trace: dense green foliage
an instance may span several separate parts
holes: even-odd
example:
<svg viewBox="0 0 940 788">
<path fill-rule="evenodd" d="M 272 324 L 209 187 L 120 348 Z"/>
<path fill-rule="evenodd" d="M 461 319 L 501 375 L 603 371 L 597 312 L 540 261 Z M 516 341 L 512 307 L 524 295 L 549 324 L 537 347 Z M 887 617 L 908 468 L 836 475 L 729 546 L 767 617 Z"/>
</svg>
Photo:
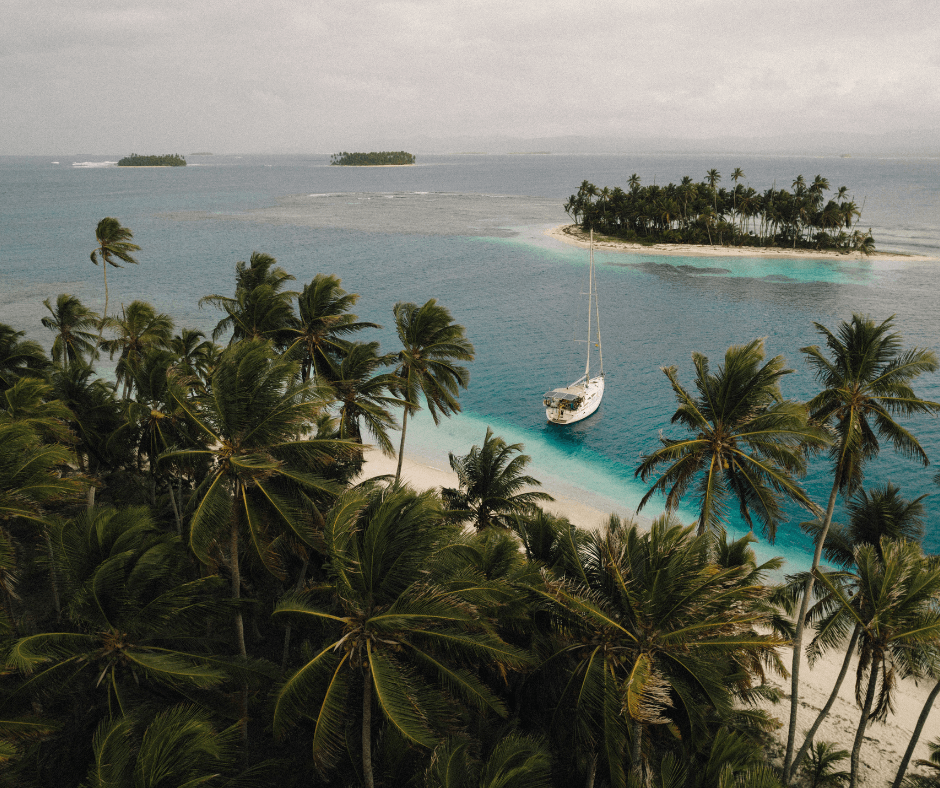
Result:
<svg viewBox="0 0 940 788">
<path fill-rule="evenodd" d="M 117 315 L 99 315 L 68 293 L 44 301 L 50 354 L 9 325 L 0 331 L 0 786 L 145 787 L 281 785 L 449 787 L 778 788 L 774 704 L 804 576 L 776 588 L 767 577 L 782 561 L 756 563 L 752 534 L 730 542 L 723 528 L 730 499 L 772 533 L 786 497 L 821 516 L 808 526 L 837 568 L 821 573 L 806 621 L 812 631 L 811 660 L 836 647 L 856 657 L 860 714 L 849 779 L 855 780 L 868 721 L 889 716 L 897 674 L 940 679 L 940 563 L 920 550 L 923 509 L 892 486 L 862 490 L 861 471 L 877 432 L 920 460 L 917 441 L 888 417 L 933 408 L 917 404 L 909 384 L 933 362 L 923 351 L 902 353 L 889 324 L 856 317 L 831 336 L 831 347 L 879 347 L 856 392 L 858 419 L 874 419 L 865 437 L 855 438 L 835 380 L 821 373 L 824 392 L 806 405 L 782 397 L 783 359 L 765 360 L 762 341 L 730 349 L 717 373 L 696 353 L 696 395 L 679 385 L 677 369 L 665 370 L 679 405 L 674 421 L 692 433 L 687 441 L 663 440 L 637 472 L 667 492 L 669 509 L 693 489 L 702 510 L 698 523 L 682 524 L 667 512 L 645 530 L 616 516 L 590 531 L 540 508 L 553 502 L 528 471 L 524 449 L 488 431 L 465 456 L 450 455 L 458 487 L 417 492 L 387 476 L 361 479 L 367 439 L 393 456 L 390 432 L 421 406 L 437 419 L 458 412 L 474 348 L 446 308 L 435 301 L 389 304 L 399 343 L 390 352 L 357 337 L 376 326 L 351 314 L 357 300 L 334 275 L 318 274 L 299 290 L 273 257 L 258 253 L 234 267 L 234 293 L 204 298 L 223 313 L 212 341 L 143 301 L 132 301 Z M 838 437 L 834 489 L 851 496 L 851 524 L 830 527 L 796 481 L 830 435 Z M 797 778 L 812 786 L 840 785 L 847 749 L 808 740 Z M 98 226 L 95 262 L 134 262 L 130 231 L 111 218 Z M 115 383 L 98 376 L 94 365 L 106 355 L 117 361 Z M 903 407 L 886 404 L 892 391 L 910 394 Z M 818 368 L 830 370 L 819 349 L 806 349 Z"/>
<path fill-rule="evenodd" d="M 736 182 L 732 190 L 719 188 L 720 174 L 713 168 L 702 182 L 696 183 L 686 175 L 679 184 L 641 186 L 639 177 L 634 174 L 629 180 L 628 188 L 600 188 L 585 180 L 565 204 L 565 210 L 580 227 L 632 242 L 775 247 L 869 253 L 875 250 L 871 233 L 856 229 L 861 210 L 843 185 L 829 200 L 824 195 L 830 188 L 828 180 L 819 174 L 808 185 L 801 174 L 794 180 L 791 191 L 773 187 L 761 193 L 738 182 L 745 174 L 738 168 L 731 177 Z"/>
<path fill-rule="evenodd" d="M 183 156 L 179 154 L 149 155 L 143 155 L 132 153 L 131 155 L 124 157 L 118 161 L 118 166 L 139 167 L 169 167 L 186 166 L 187 162 Z"/>
<path fill-rule="evenodd" d="M 381 152 L 343 152 L 331 155 L 331 165 L 348 166 L 378 166 L 401 165 L 411 165 L 415 163 L 415 155 L 404 151 L 391 152 L 383 151 Z"/>
</svg>

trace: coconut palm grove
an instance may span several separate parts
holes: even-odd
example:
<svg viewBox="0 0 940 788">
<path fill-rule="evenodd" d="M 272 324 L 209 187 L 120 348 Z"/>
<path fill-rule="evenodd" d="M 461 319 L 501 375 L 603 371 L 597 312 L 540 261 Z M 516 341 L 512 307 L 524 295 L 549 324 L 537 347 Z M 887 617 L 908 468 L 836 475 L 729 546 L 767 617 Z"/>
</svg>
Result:
<svg viewBox="0 0 940 788">
<path fill-rule="evenodd" d="M 705 179 L 697 184 L 687 175 L 677 184 L 643 186 L 635 173 L 628 180 L 627 187 L 601 188 L 585 180 L 565 204 L 565 210 L 579 226 L 629 241 L 645 243 L 699 244 L 821 250 L 870 255 L 876 249 L 871 233 L 857 228 L 862 208 L 852 199 L 847 186 L 840 186 L 827 198 L 831 188 L 828 178 L 817 174 L 810 183 L 800 174 L 792 182 L 792 191 L 774 186 L 761 193 L 740 183 L 746 173 L 736 167 L 731 174 L 732 189 L 720 187 L 721 173 L 716 169 L 708 170 Z"/>
<path fill-rule="evenodd" d="M 756 339 L 712 359 L 696 353 L 691 369 L 666 368 L 662 392 L 677 399 L 671 437 L 654 438 L 635 470 L 650 489 L 643 505 L 665 509 L 648 529 L 614 514 L 603 528 L 589 530 L 552 513 L 552 498 L 528 472 L 525 449 L 488 430 L 467 455 L 449 457 L 459 487 L 416 491 L 399 480 L 409 417 L 426 408 L 437 422 L 459 412 L 474 341 L 437 300 L 386 305 L 398 343 L 386 348 L 369 335 L 380 326 L 357 319 L 355 285 L 323 273 L 302 284 L 266 253 L 235 264 L 231 287 L 201 300 L 221 318 L 209 337 L 138 299 L 109 314 L 106 275 L 136 262 L 132 231 L 108 216 L 97 227 L 90 261 L 103 269 L 103 314 L 64 292 L 41 303 L 48 342 L 41 344 L 0 322 L 0 785 L 65 787 L 298 786 L 759 788 L 860 785 L 860 763 L 878 757 L 865 732 L 891 716 L 899 679 L 916 677 L 932 688 L 893 786 L 938 786 L 940 741 L 930 707 L 940 692 L 940 557 L 924 554 L 922 501 L 864 472 L 880 450 L 929 464 L 909 417 L 940 412 L 940 405 L 917 395 L 918 377 L 939 369 L 934 351 L 906 345 L 889 316 L 854 315 L 837 326 L 816 325 L 818 344 L 799 349 L 816 376 L 819 392 L 806 403 L 784 398 L 779 383 L 791 370 Z M 756 196 L 687 184 L 655 194 L 636 185 L 630 192 L 606 194 L 586 185 L 567 205 L 576 220 L 601 229 L 736 242 L 775 237 L 793 245 L 866 246 L 850 229 L 857 210 L 841 196 L 810 211 L 755 212 Z M 801 703 L 800 656 L 844 664 L 837 683 L 856 682 L 855 740 L 830 742 L 816 735 L 833 699 L 816 716 Z M 811 566 L 780 579 L 781 559 L 757 563 L 753 534 L 731 540 L 724 527 L 732 513 L 768 539 L 792 506 L 800 508 L 817 549 Z M 825 464 L 832 479 L 829 501 L 813 502 L 800 484 L 810 463 Z M 399 459 L 396 475 L 369 477 L 366 449 Z M 659 206 L 648 218 L 619 210 L 631 200 Z M 933 759 L 920 765 L 911 754 L 922 737 Z M 829 186 L 815 183 L 802 191 L 807 207 Z M 677 519 L 679 503 L 699 513 L 692 523 Z M 833 522 L 837 502 L 844 504 L 848 521 Z"/>
</svg>

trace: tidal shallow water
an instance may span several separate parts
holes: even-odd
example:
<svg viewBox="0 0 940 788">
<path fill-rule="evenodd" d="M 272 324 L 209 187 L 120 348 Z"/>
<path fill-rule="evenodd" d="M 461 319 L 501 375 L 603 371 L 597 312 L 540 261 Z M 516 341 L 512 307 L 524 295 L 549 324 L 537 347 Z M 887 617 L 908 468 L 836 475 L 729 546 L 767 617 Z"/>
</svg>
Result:
<svg viewBox="0 0 940 788">
<path fill-rule="evenodd" d="M 524 443 L 536 477 L 579 493 L 601 509 L 633 510 L 646 488 L 632 477 L 639 457 L 656 447 L 659 431 L 676 436 L 668 421 L 676 406 L 661 366 L 676 365 L 683 383 L 692 384 L 691 352 L 703 352 L 717 365 L 728 346 L 763 336 L 769 355 L 783 354 L 795 372 L 784 380 L 785 396 L 808 399 L 816 390 L 798 349 L 821 341 L 813 322 L 833 328 L 857 311 L 882 320 L 894 314 L 906 344 L 940 349 L 940 313 L 936 305 L 937 263 L 729 257 L 657 257 L 598 251 L 596 258 L 607 389 L 601 409 L 588 420 L 564 429 L 545 423 L 541 393 L 575 379 L 583 370 L 583 327 L 588 253 L 546 237 L 545 229 L 568 221 L 562 204 L 585 178 L 600 186 L 623 186 L 634 171 L 647 183 L 702 178 L 707 168 L 742 167 L 757 190 L 822 173 L 834 187 L 849 185 L 880 247 L 940 257 L 940 162 L 740 157 L 492 156 L 420 157 L 415 168 L 329 168 L 328 157 L 198 157 L 199 166 L 168 169 L 72 168 L 68 157 L 0 158 L 5 189 L 0 199 L 0 319 L 48 345 L 52 337 L 40 324 L 42 300 L 69 291 L 97 310 L 104 304 L 100 269 L 89 262 L 97 220 L 109 214 L 133 230 L 141 265 L 109 271 L 112 309 L 135 298 L 147 299 L 182 325 L 211 331 L 220 315 L 196 304 L 205 293 L 233 293 L 235 264 L 257 250 L 273 255 L 301 286 L 319 272 L 338 274 L 349 291 L 359 293 L 358 316 L 388 326 L 394 302 L 437 299 L 450 309 L 476 347 L 469 389 L 461 395 L 464 413 L 435 428 L 426 417 L 415 420 L 406 451 L 446 468 L 448 451 L 461 454 L 483 439 L 487 425 L 511 442 Z M 940 551 L 940 490 L 931 481 L 934 471 L 895 456 L 888 446 L 868 473 L 868 485 L 892 480 L 910 497 L 931 492 L 926 548 Z M 803 515 L 797 510 L 762 554 L 784 554 L 794 566 L 807 562 L 809 543 L 795 525 Z M 936 418 L 910 424 L 932 458 L 940 458 L 940 432 Z M 828 462 L 819 457 L 805 482 L 818 502 L 828 494 Z M 922 396 L 940 401 L 940 377 L 928 374 L 916 386 Z M 387 328 L 376 334 L 386 350 L 394 349 L 394 333 Z"/>
</svg>

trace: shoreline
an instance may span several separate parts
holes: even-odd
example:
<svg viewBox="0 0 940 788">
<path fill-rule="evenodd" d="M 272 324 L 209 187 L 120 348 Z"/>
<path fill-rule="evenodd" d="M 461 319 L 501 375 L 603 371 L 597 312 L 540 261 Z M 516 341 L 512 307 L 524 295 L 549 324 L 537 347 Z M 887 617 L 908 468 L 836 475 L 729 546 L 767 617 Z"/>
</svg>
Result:
<svg viewBox="0 0 940 788">
<path fill-rule="evenodd" d="M 610 514 L 581 499 L 581 492 L 573 488 L 562 491 L 548 483 L 537 489 L 551 494 L 556 499 L 545 504 L 542 508 L 554 515 L 565 517 L 581 528 L 599 530 L 604 526 Z M 414 451 L 409 450 L 402 462 L 402 480 L 419 491 L 444 487 L 458 488 L 459 484 L 456 474 L 448 467 L 442 469 L 430 459 L 416 455 Z M 387 457 L 374 448 L 367 452 L 362 472 L 356 481 L 382 475 L 395 475 L 397 459 Z M 619 514 L 623 518 L 631 518 L 644 528 L 650 528 L 652 519 L 622 510 Z"/>
<path fill-rule="evenodd" d="M 683 244 L 656 244 L 648 245 L 595 235 L 594 248 L 600 250 L 639 255 L 693 257 L 734 257 L 845 260 L 897 260 L 909 262 L 928 262 L 937 259 L 928 256 L 876 251 L 867 257 L 859 252 L 845 253 L 799 249 L 785 249 L 777 247 L 742 247 Z M 545 235 L 568 245 L 586 249 L 590 247 L 589 234 L 572 224 L 554 226 L 545 231 Z"/>
<path fill-rule="evenodd" d="M 895 711 L 885 723 L 869 722 L 862 751 L 860 775 L 863 784 L 874 785 L 892 781 L 908 744 L 918 717 L 933 685 L 931 680 L 898 679 L 895 691 Z M 844 652 L 834 648 L 810 667 L 804 654 L 801 673 L 800 732 L 807 730 L 828 699 L 841 668 Z M 839 749 L 851 750 L 860 714 L 854 695 L 856 659 L 852 660 L 850 671 L 828 716 L 814 740 L 835 742 Z M 573 488 L 562 491 L 548 483 L 539 488 L 556 498 L 543 507 L 547 512 L 565 517 L 581 528 L 599 531 L 605 524 L 610 514 L 581 499 L 592 497 Z M 459 486 L 456 474 L 449 468 L 439 467 L 441 463 L 412 452 L 402 462 L 402 479 L 418 491 Z M 768 682 L 780 687 L 786 697 L 778 703 L 763 702 L 760 706 L 783 724 L 775 733 L 780 751 L 772 755 L 772 761 L 781 766 L 786 743 L 789 688 L 789 677 L 768 675 Z M 371 477 L 395 474 L 397 462 L 373 448 L 367 452 L 365 464 L 357 482 Z M 935 709 L 928 721 L 917 745 L 908 774 L 916 770 L 915 760 L 928 757 L 927 743 L 933 739 L 940 711 Z M 652 519 L 621 510 L 621 517 L 635 520 L 643 529 L 649 529 Z M 784 665 L 790 666 L 792 651 L 784 646 L 779 650 Z M 797 746 L 802 745 L 802 733 L 797 736 Z"/>
</svg>

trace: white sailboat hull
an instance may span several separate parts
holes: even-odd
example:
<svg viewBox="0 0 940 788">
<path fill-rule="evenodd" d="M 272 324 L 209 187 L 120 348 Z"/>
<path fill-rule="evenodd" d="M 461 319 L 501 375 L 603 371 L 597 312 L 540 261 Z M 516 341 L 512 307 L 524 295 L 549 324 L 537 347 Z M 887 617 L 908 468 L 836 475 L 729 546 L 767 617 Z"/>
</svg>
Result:
<svg viewBox="0 0 940 788">
<path fill-rule="evenodd" d="M 594 257 L 593 230 L 591 234 L 590 261 L 588 282 L 587 339 L 587 353 L 584 376 L 567 387 L 555 389 L 546 393 L 543 398 L 547 418 L 550 423 L 565 425 L 576 423 L 592 415 L 598 408 L 602 400 L 605 386 L 601 343 L 599 309 L 597 298 Z M 596 344 L 601 371 L 595 376 L 591 378 L 591 353 L 594 342 L 592 336 L 592 311 L 596 321 Z"/>
<path fill-rule="evenodd" d="M 572 397 L 560 397 L 553 399 L 546 398 L 546 416 L 549 422 L 557 424 L 568 425 L 582 420 L 593 414 L 601 403 L 604 391 L 604 379 L 603 374 L 586 381 L 582 379 L 568 387 L 565 391 L 581 395 Z"/>
</svg>

